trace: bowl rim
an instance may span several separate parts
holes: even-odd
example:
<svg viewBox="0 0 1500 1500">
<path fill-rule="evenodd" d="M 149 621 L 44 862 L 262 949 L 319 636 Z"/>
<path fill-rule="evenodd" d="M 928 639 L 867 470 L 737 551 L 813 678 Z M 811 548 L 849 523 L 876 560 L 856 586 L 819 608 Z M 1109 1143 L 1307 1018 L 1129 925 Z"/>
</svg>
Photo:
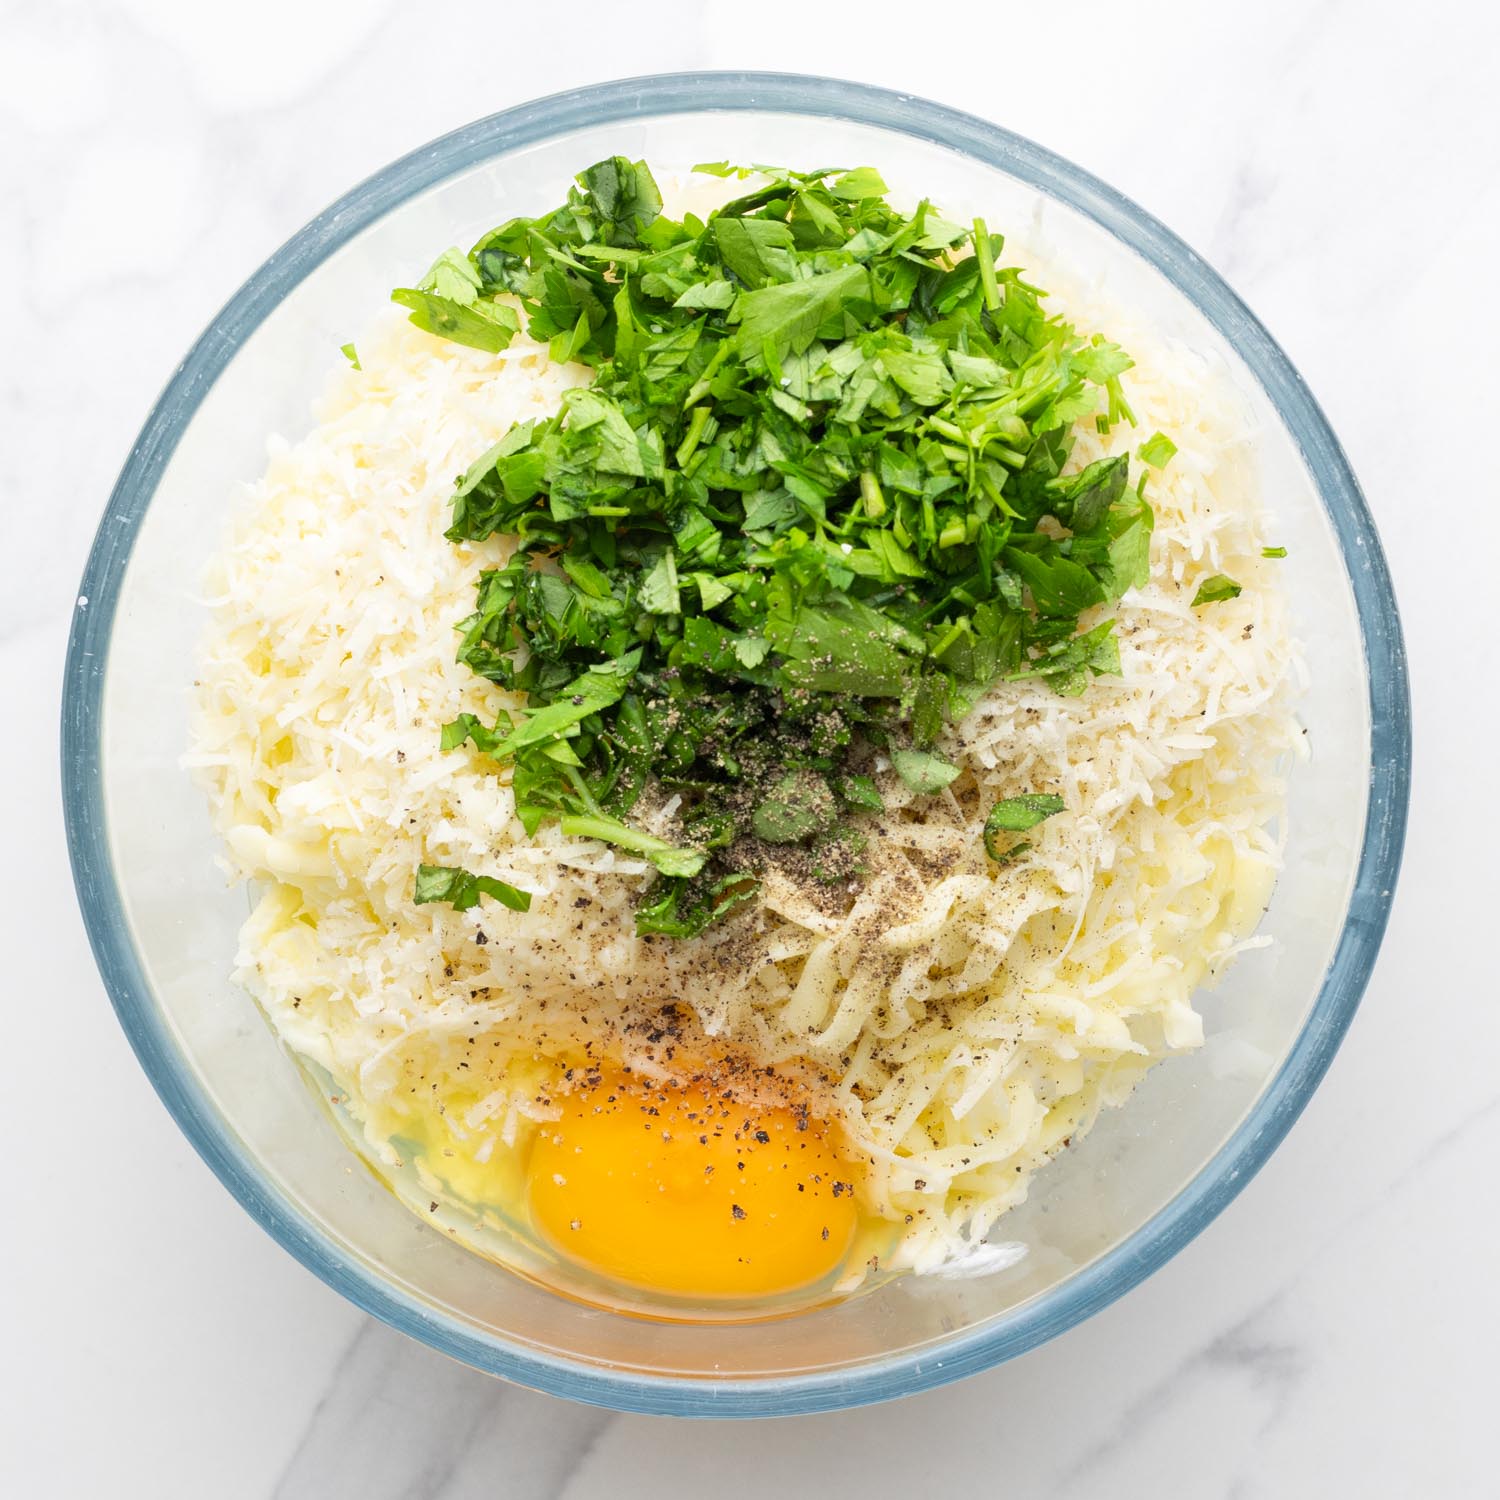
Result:
<svg viewBox="0 0 1500 1500">
<path fill-rule="evenodd" d="M 630 78 L 561 92 L 480 119 L 402 157 L 356 186 L 287 241 L 233 295 L 184 357 L 148 416 L 107 503 L 81 582 L 67 649 L 60 730 L 64 813 L 73 878 L 96 962 L 129 1043 L 169 1112 L 210 1169 L 271 1236 L 335 1290 L 383 1322 L 467 1364 L 545 1392 L 622 1411 L 711 1417 L 784 1415 L 848 1408 L 925 1390 L 1001 1363 L 1061 1333 L 1124 1294 L 1183 1248 L 1233 1200 L 1285 1136 L 1333 1059 L 1365 989 L 1386 925 L 1402 854 L 1410 786 L 1410 699 L 1403 637 L 1388 568 L 1358 481 L 1317 402 L 1280 346 L 1214 270 L 1158 220 L 1094 176 L 1021 136 L 963 112 L 904 93 L 825 77 L 771 72 L 699 71 Z M 1162 272 L 1231 344 L 1266 393 L 1303 457 L 1336 534 L 1354 593 L 1365 655 L 1371 728 L 1371 772 L 1363 845 L 1340 941 L 1306 1021 L 1272 1080 L 1233 1134 L 1176 1196 L 1126 1239 L 1047 1294 L 940 1343 L 836 1369 L 777 1376 L 710 1380 L 604 1368 L 478 1332 L 390 1283 L 342 1250 L 266 1180 L 215 1109 L 172 1038 L 132 943 L 110 857 L 102 777 L 101 713 L 111 631 L 126 565 L 156 485 L 200 403 L 238 348 L 294 286 L 350 238 L 418 192 L 486 159 L 574 129 L 658 114 L 775 111 L 844 119 L 913 135 L 994 166 L 1083 213 Z"/>
</svg>

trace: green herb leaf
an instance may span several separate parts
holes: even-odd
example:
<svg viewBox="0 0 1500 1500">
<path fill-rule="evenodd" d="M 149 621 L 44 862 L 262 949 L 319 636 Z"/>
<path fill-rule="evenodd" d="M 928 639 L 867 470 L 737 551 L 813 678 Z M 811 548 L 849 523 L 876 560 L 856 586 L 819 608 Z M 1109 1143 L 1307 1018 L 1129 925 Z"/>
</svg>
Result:
<svg viewBox="0 0 1500 1500">
<path fill-rule="evenodd" d="M 1236 598 L 1242 591 L 1242 587 L 1232 579 L 1224 575 L 1218 574 L 1205 579 L 1198 587 L 1192 602 L 1194 608 L 1207 604 Z"/>
<path fill-rule="evenodd" d="M 734 589 L 720 577 L 704 572 L 695 572 L 692 576 L 692 581 L 699 590 L 701 606 L 705 611 L 712 610 L 733 596 Z"/>
<path fill-rule="evenodd" d="M 600 221 L 599 226 L 608 244 L 630 246 L 638 243 L 641 235 L 660 215 L 662 200 L 653 176 L 644 161 L 633 162 L 623 156 L 612 156 L 591 166 L 579 175 L 578 180 Z"/>
<path fill-rule="evenodd" d="M 810 770 L 788 773 L 776 783 L 771 792 L 754 810 L 752 821 L 755 833 L 770 844 L 783 844 L 802 842 L 832 827 L 837 817 L 837 804 L 826 782 Z"/>
<path fill-rule="evenodd" d="M 1138 455 L 1142 462 L 1156 468 L 1164 468 L 1178 451 L 1174 442 L 1163 433 L 1156 432 L 1138 448 Z"/>
<path fill-rule="evenodd" d="M 931 795 L 947 787 L 960 773 L 960 768 L 930 752 L 917 750 L 897 750 L 890 753 L 892 765 L 900 778 L 909 788 L 921 794 Z"/>
<path fill-rule="evenodd" d="M 1089 533 L 1098 529 L 1123 494 L 1128 477 L 1128 459 L 1122 456 L 1100 460 L 1089 466 L 1064 486 L 1066 521 L 1075 533 Z"/>
<path fill-rule="evenodd" d="M 796 262 L 792 254 L 795 246 L 794 236 L 787 225 L 775 220 L 720 216 L 713 221 L 715 240 L 723 265 L 749 287 L 758 288 L 770 283 L 789 280 L 794 272 Z"/>
<path fill-rule="evenodd" d="M 662 468 L 660 448 L 631 425 L 618 403 L 591 387 L 579 387 L 568 392 L 564 404 L 568 429 L 572 434 L 586 435 L 589 453 L 597 469 L 605 473 L 645 478 L 660 475 Z"/>
<path fill-rule="evenodd" d="M 1054 550 L 1047 556 L 1009 549 L 1005 560 L 1020 576 L 1030 590 L 1037 613 L 1054 617 L 1075 617 L 1084 610 L 1104 600 L 1105 591 L 1092 571 Z"/>
<path fill-rule="evenodd" d="M 733 283 L 724 279 L 695 282 L 682 291 L 673 304 L 675 310 L 727 310 L 740 294 Z"/>
<path fill-rule="evenodd" d="M 742 294 L 736 303 L 739 325 L 737 345 L 750 368 L 765 372 L 769 367 L 766 355 L 770 351 L 775 361 L 808 349 L 824 323 L 851 302 L 869 297 L 869 274 L 862 265 L 851 265 L 788 283 L 768 286 Z"/>
<path fill-rule="evenodd" d="M 915 348 L 908 350 L 891 348 L 881 352 L 880 363 L 893 382 L 919 405 L 928 407 L 940 405 L 951 391 L 953 382 L 942 352 L 935 348 Z"/>
<path fill-rule="evenodd" d="M 417 873 L 413 899 L 416 904 L 444 902 L 461 911 L 477 906 L 483 896 L 489 896 L 511 909 L 522 912 L 530 909 L 532 895 L 498 879 L 486 876 L 477 876 L 456 868 L 420 865 Z"/>
<path fill-rule="evenodd" d="M 481 292 L 482 282 L 478 271 L 463 252 L 454 247 L 441 254 L 418 283 L 418 290 L 435 293 L 438 298 L 463 306 L 473 305 Z"/>
<path fill-rule="evenodd" d="M 340 351 L 348 361 L 354 370 L 359 371 L 362 367 L 354 343 L 350 342 L 341 346 Z"/>
<path fill-rule="evenodd" d="M 805 607 L 794 614 L 771 616 L 764 625 L 767 640 L 788 658 L 784 671 L 790 683 L 803 688 L 830 693 L 852 693 L 869 698 L 901 698 L 915 664 L 907 652 L 912 645 L 904 628 L 853 600 L 844 600 L 819 608 Z"/>
<path fill-rule="evenodd" d="M 696 937 L 712 924 L 753 899 L 759 893 L 760 882 L 747 872 L 735 871 L 708 886 L 696 900 L 683 898 L 693 889 L 693 882 L 683 879 L 664 879 L 653 886 L 647 901 L 636 912 L 636 929 L 643 936 L 659 935 L 679 939 Z"/>
<path fill-rule="evenodd" d="M 844 173 L 834 179 L 829 185 L 829 191 L 833 197 L 849 202 L 857 202 L 861 200 L 882 198 L 887 191 L 886 185 L 878 171 L 870 167 L 861 167 Z"/>
<path fill-rule="evenodd" d="M 838 793 L 849 807 L 865 811 L 879 812 L 884 810 L 884 803 L 874 779 L 865 775 L 854 775 L 843 778 L 838 785 Z"/>
<path fill-rule="evenodd" d="M 1095 335 L 1089 346 L 1073 355 L 1073 367 L 1088 380 L 1097 384 L 1106 384 L 1132 367 L 1134 362 L 1120 346 Z"/>
<path fill-rule="evenodd" d="M 661 554 L 654 565 L 642 581 L 639 599 L 642 608 L 656 614 L 679 614 L 681 610 L 678 578 L 673 549 L 667 548 Z"/>
<path fill-rule="evenodd" d="M 451 341 L 488 352 L 497 352 L 507 347 L 520 327 L 514 310 L 507 306 L 481 300 L 468 305 L 421 289 L 403 288 L 391 292 L 393 301 L 410 309 L 410 321 L 423 330 Z"/>
<path fill-rule="evenodd" d="M 1065 800 L 1054 794 L 1024 794 L 998 801 L 986 819 L 983 832 L 984 844 L 989 857 L 999 863 L 1009 862 L 1031 847 L 1026 843 L 1013 844 L 1007 847 L 1000 838 L 1002 834 L 1010 832 L 1025 832 L 1065 809 Z"/>
<path fill-rule="evenodd" d="M 1022 832 L 1027 831 L 1054 815 L 1065 810 L 1065 800 L 1058 795 L 1029 793 L 1003 799 L 997 802 L 986 820 L 986 832 L 1007 831 Z"/>
<path fill-rule="evenodd" d="M 750 669 L 758 668 L 765 660 L 770 650 L 770 642 L 761 637 L 755 636 L 739 636 L 732 642 L 732 649 L 736 658 L 743 667 Z"/>
<path fill-rule="evenodd" d="M 613 662 L 594 666 L 567 686 L 559 699 L 529 712 L 520 726 L 496 745 L 494 753 L 501 757 L 513 756 L 522 750 L 565 734 L 584 719 L 619 701 L 640 661 L 640 648 Z"/>
</svg>

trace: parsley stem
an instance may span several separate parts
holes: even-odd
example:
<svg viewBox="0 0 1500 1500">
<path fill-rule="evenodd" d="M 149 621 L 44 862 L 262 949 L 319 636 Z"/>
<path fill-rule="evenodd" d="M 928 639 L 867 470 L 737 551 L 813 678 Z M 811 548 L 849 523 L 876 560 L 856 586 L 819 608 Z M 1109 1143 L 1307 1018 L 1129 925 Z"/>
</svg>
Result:
<svg viewBox="0 0 1500 1500">
<path fill-rule="evenodd" d="M 1136 417 L 1123 393 L 1118 377 L 1114 375 L 1105 382 L 1108 399 L 1108 420 L 1113 424 L 1123 420 L 1132 426 L 1136 426 Z"/>
<path fill-rule="evenodd" d="M 719 345 L 702 374 L 692 387 L 683 403 L 684 409 L 693 407 L 710 389 L 713 377 L 728 357 L 733 347 L 733 340 L 724 339 Z"/>
<path fill-rule="evenodd" d="M 711 416 L 710 408 L 702 406 L 694 410 L 687 435 L 676 451 L 675 456 L 678 468 L 685 467 L 695 452 Z"/>
<path fill-rule="evenodd" d="M 1062 383 L 1060 376 L 1054 373 L 1037 382 L 1025 395 L 1017 405 L 1016 409 L 1019 415 L 1024 416 L 1045 405 Z"/>
<path fill-rule="evenodd" d="M 931 650 L 932 657 L 936 660 L 940 660 L 945 652 L 962 636 L 971 633 L 967 617 L 960 617 L 934 645 Z"/>
<path fill-rule="evenodd" d="M 559 819 L 559 830 L 567 837 L 592 838 L 649 858 L 665 873 L 687 876 L 698 872 L 707 859 L 702 851 L 680 847 L 601 813 L 596 816 L 565 814 Z"/>
<path fill-rule="evenodd" d="M 983 451 L 987 454 L 992 455 L 1010 467 L 1019 468 L 1023 466 L 1027 456 L 992 436 L 986 439 L 983 445 Z"/>
<path fill-rule="evenodd" d="M 989 312 L 995 312 L 1000 307 L 1000 295 L 995 271 L 992 244 L 985 222 L 982 218 L 975 218 L 973 229 L 973 241 L 978 262 L 984 305 Z"/>
<path fill-rule="evenodd" d="M 567 837 L 594 838 L 634 852 L 645 854 L 656 852 L 672 847 L 664 841 L 639 829 L 633 828 L 603 814 L 589 815 L 566 814 L 560 818 L 560 831 Z"/>
<path fill-rule="evenodd" d="M 930 496 L 924 495 L 921 500 L 921 529 L 923 537 L 931 544 L 936 541 L 937 532 L 936 513 L 934 504 Z"/>
<path fill-rule="evenodd" d="M 564 773 L 591 814 L 597 817 L 604 817 L 603 813 L 577 769 L 571 766 L 563 765 Z"/>
<path fill-rule="evenodd" d="M 864 511 L 872 521 L 883 515 L 886 509 L 886 502 L 877 476 L 873 471 L 865 470 L 860 475 L 860 489 Z"/>
</svg>

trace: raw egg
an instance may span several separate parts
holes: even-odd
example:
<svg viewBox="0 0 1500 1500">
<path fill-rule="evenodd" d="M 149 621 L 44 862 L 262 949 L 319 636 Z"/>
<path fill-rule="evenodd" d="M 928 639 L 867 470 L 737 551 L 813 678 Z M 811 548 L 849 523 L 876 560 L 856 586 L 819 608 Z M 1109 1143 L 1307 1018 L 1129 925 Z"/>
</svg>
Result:
<svg viewBox="0 0 1500 1500">
<path fill-rule="evenodd" d="M 624 1070 L 599 1069 L 580 1075 L 578 1088 L 553 1096 L 563 1115 L 541 1127 L 533 1145 L 528 1174 L 529 1208 L 536 1231 L 567 1258 L 615 1281 L 671 1295 L 762 1298 L 812 1286 L 837 1269 L 848 1256 L 858 1220 L 851 1172 L 835 1152 L 835 1130 L 802 1106 L 753 1099 L 706 1076 L 678 1081 L 648 1080 Z"/>
</svg>

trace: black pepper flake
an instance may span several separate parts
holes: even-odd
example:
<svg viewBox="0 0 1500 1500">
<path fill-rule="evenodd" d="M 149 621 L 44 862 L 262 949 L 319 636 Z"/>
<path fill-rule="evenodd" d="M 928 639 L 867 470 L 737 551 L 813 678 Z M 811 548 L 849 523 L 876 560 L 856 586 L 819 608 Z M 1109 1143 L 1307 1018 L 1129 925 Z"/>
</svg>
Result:
<svg viewBox="0 0 1500 1500">
<path fill-rule="evenodd" d="M 821 1238 L 823 1241 L 827 1241 L 831 1235 L 828 1227 L 824 1226 L 821 1231 Z"/>
<path fill-rule="evenodd" d="M 759 1129 L 754 1132 L 754 1137 L 757 1142 L 763 1144 L 768 1144 L 770 1140 L 769 1133 L 763 1129 Z"/>
<path fill-rule="evenodd" d="M 746 1219 L 747 1215 L 745 1209 L 738 1204 L 731 1205 L 731 1212 L 734 1219 L 738 1221 Z"/>
<path fill-rule="evenodd" d="M 486 934 L 483 930 L 476 931 L 475 942 L 482 946 L 487 944 L 489 940 Z"/>
</svg>

